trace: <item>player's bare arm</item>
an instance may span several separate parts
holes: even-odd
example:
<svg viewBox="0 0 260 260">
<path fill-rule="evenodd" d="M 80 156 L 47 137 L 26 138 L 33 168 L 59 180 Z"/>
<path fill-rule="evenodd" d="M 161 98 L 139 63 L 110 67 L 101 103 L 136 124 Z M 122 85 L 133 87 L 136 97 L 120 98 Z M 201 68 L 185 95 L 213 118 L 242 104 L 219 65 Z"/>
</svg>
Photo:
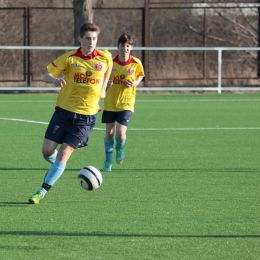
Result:
<svg viewBox="0 0 260 260">
<path fill-rule="evenodd" d="M 52 83 L 55 85 L 53 86 L 59 87 L 63 87 L 61 86 L 66 85 L 66 81 L 64 79 L 60 78 L 53 77 L 50 73 L 46 73 L 43 77 L 43 81 L 47 83 Z"/>
<path fill-rule="evenodd" d="M 106 97 L 106 90 L 110 75 L 112 70 L 113 64 L 114 63 L 111 63 L 108 68 L 104 75 L 104 79 L 101 90 L 101 96 L 100 98 L 102 99 Z"/>
</svg>

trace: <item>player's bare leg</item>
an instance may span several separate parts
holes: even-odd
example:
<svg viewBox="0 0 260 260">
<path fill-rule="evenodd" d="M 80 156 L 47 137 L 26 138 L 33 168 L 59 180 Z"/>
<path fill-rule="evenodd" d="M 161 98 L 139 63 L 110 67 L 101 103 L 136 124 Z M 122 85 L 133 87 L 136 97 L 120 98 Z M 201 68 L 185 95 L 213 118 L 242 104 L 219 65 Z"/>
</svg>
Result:
<svg viewBox="0 0 260 260">
<path fill-rule="evenodd" d="M 49 170 L 46 174 L 42 185 L 35 194 L 30 197 L 29 199 L 29 203 L 34 204 L 39 204 L 39 203 L 54 184 L 59 178 L 65 170 L 66 164 L 71 155 L 74 150 L 75 149 L 65 143 L 63 143 L 60 148 L 57 155 L 55 162 L 54 162 Z M 53 153 L 53 151 L 57 146 L 55 142 L 45 139 L 42 151 L 43 151 L 43 154 L 48 156 L 49 154 Z"/>
<path fill-rule="evenodd" d="M 57 143 L 52 141 L 45 138 L 43 143 L 42 150 L 43 158 L 47 161 L 52 164 L 55 162 L 58 151 L 56 149 L 58 145 Z"/>
</svg>

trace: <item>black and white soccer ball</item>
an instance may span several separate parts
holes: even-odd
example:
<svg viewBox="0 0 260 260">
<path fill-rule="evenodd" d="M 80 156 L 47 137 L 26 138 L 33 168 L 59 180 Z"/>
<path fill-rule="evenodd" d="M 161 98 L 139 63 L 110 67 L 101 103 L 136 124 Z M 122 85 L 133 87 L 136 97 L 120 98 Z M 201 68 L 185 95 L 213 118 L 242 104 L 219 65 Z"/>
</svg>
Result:
<svg viewBox="0 0 260 260">
<path fill-rule="evenodd" d="M 101 185 L 103 181 L 103 178 L 101 173 L 100 170 L 93 166 L 86 166 L 80 170 L 78 174 L 78 182 L 79 184 L 83 189 L 91 191 L 94 190 L 98 189 Z"/>
</svg>

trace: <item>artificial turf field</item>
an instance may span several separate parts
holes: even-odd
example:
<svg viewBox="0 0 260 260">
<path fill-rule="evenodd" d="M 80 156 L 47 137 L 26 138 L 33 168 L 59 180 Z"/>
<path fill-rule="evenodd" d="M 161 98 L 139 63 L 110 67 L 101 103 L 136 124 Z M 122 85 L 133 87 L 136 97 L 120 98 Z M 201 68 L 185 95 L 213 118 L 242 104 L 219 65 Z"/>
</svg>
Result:
<svg viewBox="0 0 260 260">
<path fill-rule="evenodd" d="M 130 121 L 125 149 L 126 157 L 123 165 L 118 165 L 114 162 L 111 173 L 103 173 L 103 185 L 96 191 L 85 191 L 78 185 L 77 178 L 78 170 L 87 165 L 101 167 L 104 159 L 103 142 L 104 126 L 101 122 L 101 112 L 97 116 L 97 124 L 91 135 L 88 147 L 76 150 L 72 155 L 62 176 L 38 206 L 28 204 L 28 198 L 41 186 L 44 176 L 50 165 L 42 159 L 41 148 L 44 133 L 54 109 L 56 94 L 1 94 L 0 99 L 0 181 L 1 185 L 0 202 L 0 259 L 6 260 L 13 259 L 103 259 L 107 260 L 158 259 L 260 259 L 260 94 L 137 94 L 135 112 Z"/>
</svg>

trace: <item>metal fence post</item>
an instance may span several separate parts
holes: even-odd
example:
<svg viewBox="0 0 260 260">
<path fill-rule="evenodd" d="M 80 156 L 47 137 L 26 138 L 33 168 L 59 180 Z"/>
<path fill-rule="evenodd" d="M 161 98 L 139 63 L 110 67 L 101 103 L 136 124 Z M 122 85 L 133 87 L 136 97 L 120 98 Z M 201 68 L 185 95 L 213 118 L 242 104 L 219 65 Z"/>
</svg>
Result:
<svg viewBox="0 0 260 260">
<path fill-rule="evenodd" d="M 218 52 L 218 94 L 221 94 L 222 90 L 222 85 L 221 87 L 222 83 L 221 81 L 222 79 L 222 50 L 221 48 L 217 48 Z"/>
</svg>

